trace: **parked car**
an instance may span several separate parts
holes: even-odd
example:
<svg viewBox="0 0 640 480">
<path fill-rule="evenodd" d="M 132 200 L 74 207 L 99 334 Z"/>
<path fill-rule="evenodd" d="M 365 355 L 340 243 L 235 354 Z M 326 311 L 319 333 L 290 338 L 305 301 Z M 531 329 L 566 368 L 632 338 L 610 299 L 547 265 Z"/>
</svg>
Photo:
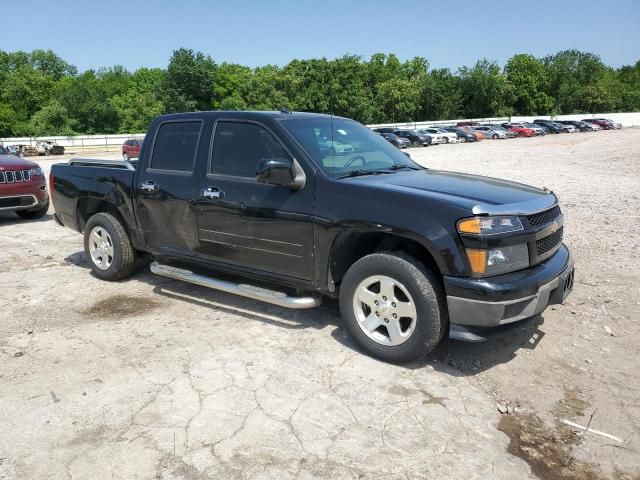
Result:
<svg viewBox="0 0 640 480">
<path fill-rule="evenodd" d="M 27 144 L 16 144 L 10 146 L 17 156 L 25 157 L 30 156 L 38 156 L 39 154 L 37 148 Z"/>
<path fill-rule="evenodd" d="M 479 131 L 474 129 L 474 127 L 470 126 L 464 126 L 460 127 L 457 127 L 475 136 L 477 141 L 480 141 L 485 139 L 486 138 L 484 134 L 483 133 Z"/>
<path fill-rule="evenodd" d="M 548 132 L 557 134 L 561 133 L 569 131 L 564 125 L 558 124 L 552 121 L 548 120 L 541 119 L 537 119 L 533 121 L 535 124 L 540 125 L 545 127 L 550 131 Z"/>
<path fill-rule="evenodd" d="M 540 314 L 549 304 L 561 303 L 573 289 L 574 267 L 569 251 L 563 243 L 563 216 L 554 193 L 504 180 L 425 169 L 364 126 L 350 119 L 318 114 L 283 112 L 197 112 L 162 116 L 152 121 L 147 137 L 153 145 L 143 149 L 136 168 L 128 162 L 79 159 L 52 166 L 51 181 L 56 217 L 61 224 L 83 233 L 87 261 L 96 278 L 114 281 L 132 275 L 138 254 L 152 257 L 152 273 L 294 309 L 316 307 L 322 295 L 338 299 L 343 323 L 359 347 L 372 356 L 391 362 L 405 362 L 433 350 L 444 336 L 481 342 L 488 329 Z M 320 152 L 317 132 L 327 128 L 348 143 L 363 145 L 362 149 L 337 161 Z M 264 286 L 252 287 L 249 278 Z M 236 276 L 222 279 L 219 272 Z"/>
<path fill-rule="evenodd" d="M 458 127 L 471 126 L 475 126 L 479 125 L 479 122 L 473 121 L 461 121 L 456 124 Z"/>
<path fill-rule="evenodd" d="M 549 129 L 543 125 L 539 125 L 535 123 L 527 122 L 523 122 L 522 124 L 526 127 L 534 129 L 536 131 L 536 135 L 543 136 L 549 133 Z"/>
<path fill-rule="evenodd" d="M 52 141 L 36 141 L 36 148 L 38 151 L 39 155 L 63 155 L 65 151 L 64 146 L 59 145 Z"/>
<path fill-rule="evenodd" d="M 608 125 L 609 127 L 608 129 L 618 129 L 622 128 L 622 124 L 609 119 L 601 118 L 596 118 L 591 120 L 594 120 L 600 126 L 606 129 L 603 125 Z"/>
<path fill-rule="evenodd" d="M 0 212 L 12 211 L 24 219 L 35 219 L 44 216 L 47 212 L 49 205 L 49 198 L 46 186 L 46 182 L 43 172 L 37 164 L 10 153 L 5 147 L 0 146 Z"/>
<path fill-rule="evenodd" d="M 475 134 L 468 131 L 460 127 L 444 127 L 445 130 L 451 133 L 455 133 L 458 137 L 459 143 L 474 142 L 479 141 Z"/>
<path fill-rule="evenodd" d="M 124 142 L 122 146 L 122 156 L 125 161 L 139 157 L 141 150 L 143 141 L 138 139 L 129 139 Z"/>
<path fill-rule="evenodd" d="M 485 138 L 492 139 L 505 139 L 509 137 L 506 130 L 501 128 L 499 129 L 494 126 L 480 125 L 472 127 L 475 131 L 479 131 L 483 134 Z"/>
<path fill-rule="evenodd" d="M 586 122 L 581 121 L 569 120 L 557 120 L 556 122 L 561 124 L 573 126 L 575 128 L 580 132 L 593 131 L 592 125 Z"/>
<path fill-rule="evenodd" d="M 609 122 L 605 120 L 599 119 L 584 119 L 581 121 L 583 121 L 590 124 L 598 126 L 600 129 L 609 130 L 614 129 L 614 126 Z"/>
<path fill-rule="evenodd" d="M 320 149 L 334 155 L 339 155 L 354 152 L 354 148 L 353 145 L 336 140 L 332 140 L 328 138 L 321 138 L 318 142 Z"/>
<path fill-rule="evenodd" d="M 444 128 L 440 127 L 429 127 L 425 129 L 430 132 L 433 130 L 443 136 L 443 144 L 454 143 L 458 143 L 459 139 L 457 134 L 449 131 Z"/>
<path fill-rule="evenodd" d="M 398 148 L 401 149 L 411 146 L 411 141 L 405 138 L 399 137 L 392 133 L 378 133 L 385 139 Z"/>
<path fill-rule="evenodd" d="M 401 129 L 389 127 L 384 127 L 373 130 L 380 133 L 392 133 L 402 138 L 406 138 L 410 141 L 412 146 L 416 147 L 421 145 L 424 146 L 430 146 L 432 141 L 430 137 L 420 133 L 414 130 L 406 129 Z"/>
<path fill-rule="evenodd" d="M 503 123 L 502 127 L 513 132 L 516 136 L 521 137 L 529 137 L 536 136 L 536 131 L 532 128 L 527 127 L 522 124 L 514 123 Z"/>
<path fill-rule="evenodd" d="M 445 143 L 445 138 L 443 134 L 434 129 L 419 129 L 418 132 L 419 133 L 426 136 L 430 138 L 430 143 L 433 145 L 437 145 Z"/>
</svg>

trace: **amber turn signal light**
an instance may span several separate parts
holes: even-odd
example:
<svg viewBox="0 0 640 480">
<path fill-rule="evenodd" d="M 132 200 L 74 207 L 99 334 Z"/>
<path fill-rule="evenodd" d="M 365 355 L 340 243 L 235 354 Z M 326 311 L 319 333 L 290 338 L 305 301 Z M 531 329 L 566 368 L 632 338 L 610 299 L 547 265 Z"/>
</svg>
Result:
<svg viewBox="0 0 640 480">
<path fill-rule="evenodd" d="M 477 249 L 465 249 L 471 266 L 472 273 L 477 274 L 482 274 L 486 272 L 487 260 L 487 250 Z"/>
<path fill-rule="evenodd" d="M 481 234 L 481 218 L 470 218 L 469 219 L 463 220 L 458 223 L 458 230 L 460 233 L 477 234 Z"/>
</svg>

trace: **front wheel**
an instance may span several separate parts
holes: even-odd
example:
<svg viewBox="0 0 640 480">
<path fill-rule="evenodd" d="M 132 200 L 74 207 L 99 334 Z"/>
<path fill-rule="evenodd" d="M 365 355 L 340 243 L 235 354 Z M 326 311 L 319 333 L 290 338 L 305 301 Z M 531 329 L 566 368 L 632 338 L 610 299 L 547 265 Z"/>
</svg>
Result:
<svg viewBox="0 0 640 480">
<path fill-rule="evenodd" d="M 466 138 L 464 137 L 460 137 L 459 140 L 460 143 L 466 143 Z"/>
<path fill-rule="evenodd" d="M 135 265 L 135 252 L 124 227 L 116 217 L 108 213 L 99 213 L 94 215 L 88 220 L 84 232 L 84 245 L 85 253 L 94 274 L 101 279 L 111 281 L 119 280 L 128 276 L 132 273 Z"/>
<path fill-rule="evenodd" d="M 390 252 L 367 255 L 352 265 L 344 276 L 340 289 L 340 310 L 345 326 L 359 346 L 369 354 L 384 361 L 397 362 L 406 362 L 433 351 L 442 338 L 446 330 L 447 316 L 442 289 L 436 275 L 413 257 Z"/>
<path fill-rule="evenodd" d="M 493 134 L 492 139 L 493 139 L 495 140 L 499 138 L 498 134 Z"/>
<path fill-rule="evenodd" d="M 450 143 L 449 142 L 449 141 L 448 137 L 444 137 L 443 139 L 443 143 L 446 144 Z"/>
</svg>

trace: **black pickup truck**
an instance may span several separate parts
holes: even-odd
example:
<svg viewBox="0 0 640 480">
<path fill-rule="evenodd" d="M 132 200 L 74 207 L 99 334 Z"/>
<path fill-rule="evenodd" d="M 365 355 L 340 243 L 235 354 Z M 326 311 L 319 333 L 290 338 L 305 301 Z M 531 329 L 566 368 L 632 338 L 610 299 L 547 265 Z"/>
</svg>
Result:
<svg viewBox="0 0 640 480">
<path fill-rule="evenodd" d="M 482 341 L 489 328 L 531 317 L 543 311 L 550 304 L 563 302 L 573 286 L 573 263 L 563 239 L 563 217 L 554 193 L 508 181 L 423 168 L 365 126 L 348 119 L 326 115 L 284 112 L 201 112 L 159 116 L 151 124 L 138 161 L 76 159 L 52 166 L 50 183 L 57 222 L 83 233 L 86 256 L 96 277 L 114 281 L 132 274 L 138 255 L 152 256 L 151 270 L 157 274 L 292 308 L 309 308 L 319 305 L 322 296 L 338 298 L 344 325 L 367 353 L 388 361 L 403 362 L 433 350 L 445 335 L 467 341 Z"/>
</svg>

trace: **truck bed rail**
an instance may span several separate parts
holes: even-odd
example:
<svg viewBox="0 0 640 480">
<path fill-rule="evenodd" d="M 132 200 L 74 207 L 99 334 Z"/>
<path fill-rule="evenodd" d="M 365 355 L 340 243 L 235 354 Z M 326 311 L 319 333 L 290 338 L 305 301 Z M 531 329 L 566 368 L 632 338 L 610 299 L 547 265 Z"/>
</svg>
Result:
<svg viewBox="0 0 640 480">
<path fill-rule="evenodd" d="M 68 165 L 83 166 L 97 166 L 111 168 L 124 169 L 132 171 L 135 171 L 135 166 L 131 162 L 123 160 L 116 159 L 112 160 L 106 159 L 78 158 L 73 158 L 68 161 Z"/>
</svg>

